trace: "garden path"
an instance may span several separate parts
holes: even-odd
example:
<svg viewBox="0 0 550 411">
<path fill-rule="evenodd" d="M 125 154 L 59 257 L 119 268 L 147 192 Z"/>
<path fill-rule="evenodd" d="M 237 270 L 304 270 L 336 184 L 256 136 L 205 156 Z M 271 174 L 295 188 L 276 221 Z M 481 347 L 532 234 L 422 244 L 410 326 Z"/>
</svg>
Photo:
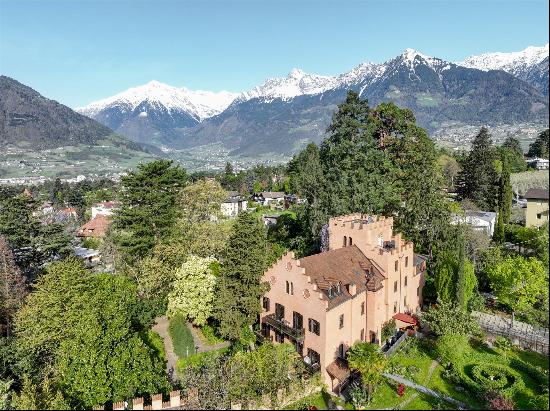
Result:
<svg viewBox="0 0 550 411">
<path fill-rule="evenodd" d="M 162 316 L 155 319 L 155 324 L 151 329 L 156 332 L 160 335 L 164 342 L 165 354 L 167 362 L 166 366 L 169 379 L 172 382 L 178 379 L 176 370 L 177 356 L 174 351 L 172 340 L 168 331 L 169 325 L 169 321 L 166 316 Z"/>
<path fill-rule="evenodd" d="M 449 402 L 458 407 L 458 409 L 468 409 L 467 405 L 455 399 L 442 394 L 432 390 L 424 386 L 415 383 L 400 376 L 388 373 L 381 374 L 387 378 L 392 379 L 398 382 L 415 389 L 423 393 L 431 396 L 437 398 L 443 399 Z"/>
<path fill-rule="evenodd" d="M 205 344 L 198 334 L 196 329 L 192 324 L 188 322 L 187 326 L 191 333 L 193 338 L 197 353 L 204 352 L 212 351 L 228 347 L 231 344 L 227 341 L 226 341 L 213 345 L 209 345 Z"/>
</svg>

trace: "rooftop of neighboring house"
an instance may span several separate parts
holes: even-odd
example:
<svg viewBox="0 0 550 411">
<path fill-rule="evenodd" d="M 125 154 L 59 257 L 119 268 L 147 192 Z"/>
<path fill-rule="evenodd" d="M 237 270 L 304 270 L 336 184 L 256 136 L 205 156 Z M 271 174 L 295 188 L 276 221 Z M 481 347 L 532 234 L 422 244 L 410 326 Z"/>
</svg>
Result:
<svg viewBox="0 0 550 411">
<path fill-rule="evenodd" d="M 284 192 L 261 192 L 260 195 L 264 198 L 284 198 L 285 195 Z"/>
<path fill-rule="evenodd" d="M 536 188 L 532 188 L 528 190 L 527 191 L 524 196 L 525 199 L 537 199 L 548 200 L 549 198 L 549 191 L 548 189 Z"/>
<path fill-rule="evenodd" d="M 70 214 L 72 213 L 76 213 L 76 208 L 72 207 L 67 207 L 59 210 L 60 213 Z"/>
<path fill-rule="evenodd" d="M 497 214 L 494 212 L 478 211 L 470 210 L 466 210 L 465 212 L 465 216 L 468 217 L 474 217 L 487 221 L 492 221 L 496 219 Z"/>
<path fill-rule="evenodd" d="M 78 236 L 85 237 L 101 237 L 105 235 L 108 227 L 110 223 L 109 217 L 102 215 L 97 215 L 97 216 L 82 226 L 79 231 Z"/>
<path fill-rule="evenodd" d="M 328 308 L 329 310 L 352 298 L 350 285 L 355 286 L 355 293 L 359 293 L 363 291 L 368 287 L 374 290 L 379 289 L 380 283 L 385 277 L 382 269 L 369 259 L 355 246 L 340 248 L 300 259 L 300 267 L 305 268 L 305 274 L 311 278 L 312 282 L 316 284 L 319 290 L 323 291 L 329 303 Z"/>
<path fill-rule="evenodd" d="M 81 247 L 75 247 L 74 249 L 75 255 L 80 258 L 84 258 L 83 259 L 92 257 L 100 255 L 100 251 L 98 250 Z"/>
</svg>

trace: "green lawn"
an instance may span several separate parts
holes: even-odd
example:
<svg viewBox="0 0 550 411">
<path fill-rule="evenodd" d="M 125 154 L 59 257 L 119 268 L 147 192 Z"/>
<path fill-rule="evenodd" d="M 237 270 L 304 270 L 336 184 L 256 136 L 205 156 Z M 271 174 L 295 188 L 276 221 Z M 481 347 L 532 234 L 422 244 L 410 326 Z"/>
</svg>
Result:
<svg viewBox="0 0 550 411">
<path fill-rule="evenodd" d="M 178 357 L 186 357 L 195 353 L 194 341 L 191 333 L 187 326 L 185 319 L 181 316 L 176 316 L 170 319 L 169 332 L 173 343 L 174 351 Z"/>
</svg>

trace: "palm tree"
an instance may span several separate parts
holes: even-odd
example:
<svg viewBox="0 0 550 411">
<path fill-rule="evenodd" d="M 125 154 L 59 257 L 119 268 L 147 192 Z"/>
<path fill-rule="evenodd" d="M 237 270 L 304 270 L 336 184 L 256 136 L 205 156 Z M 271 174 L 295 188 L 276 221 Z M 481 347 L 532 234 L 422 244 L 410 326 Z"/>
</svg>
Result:
<svg viewBox="0 0 550 411">
<path fill-rule="evenodd" d="M 347 358 L 350 369 L 358 371 L 361 375 L 363 385 L 367 387 L 368 395 L 368 402 L 370 403 L 374 387 L 379 383 L 382 378 L 382 374 L 386 368 L 387 364 L 387 359 L 381 351 L 378 345 L 366 342 L 358 342 L 352 346 L 348 352 Z"/>
</svg>

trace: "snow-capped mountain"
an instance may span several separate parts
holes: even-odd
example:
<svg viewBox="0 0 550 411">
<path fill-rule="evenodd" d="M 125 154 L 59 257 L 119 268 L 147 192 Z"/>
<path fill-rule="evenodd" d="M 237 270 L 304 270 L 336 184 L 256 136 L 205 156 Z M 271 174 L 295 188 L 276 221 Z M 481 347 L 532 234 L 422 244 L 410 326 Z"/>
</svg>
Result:
<svg viewBox="0 0 550 411">
<path fill-rule="evenodd" d="M 305 95 L 318 94 L 335 87 L 337 83 L 337 78 L 330 76 L 324 76 L 306 73 L 300 69 L 295 68 L 290 71 L 287 77 L 281 78 L 272 78 L 268 79 L 262 84 L 240 94 L 235 100 L 235 102 L 243 102 L 255 98 L 260 98 L 267 101 L 279 98 L 285 101 L 301 95 Z"/>
<path fill-rule="evenodd" d="M 504 52 L 487 53 L 476 56 L 471 56 L 467 58 L 462 62 L 456 63 L 465 67 L 480 69 L 484 71 L 493 70 L 502 70 L 530 83 L 542 92 L 543 94 L 548 95 L 548 73 L 549 43 L 541 47 L 530 46 L 523 50 L 518 52 L 502 53 Z"/>
<path fill-rule="evenodd" d="M 145 102 L 149 102 L 153 106 L 160 105 L 169 110 L 173 110 L 184 111 L 196 118 L 199 121 L 217 114 L 225 110 L 238 94 L 225 91 L 215 92 L 198 90 L 194 91 L 183 87 L 179 88 L 170 86 L 154 80 L 142 86 L 134 87 L 108 98 L 91 103 L 87 106 L 76 108 L 77 111 L 88 116 L 92 117 L 109 107 L 118 106 L 124 107 L 128 111 L 134 111 L 136 107 Z M 140 112 L 140 116 L 146 116 L 147 112 Z"/>
<path fill-rule="evenodd" d="M 343 101 L 348 90 L 354 90 L 372 105 L 389 101 L 412 110 L 420 125 L 434 132 L 446 122 L 457 122 L 463 124 L 540 123 L 548 120 L 548 45 L 541 47 L 530 47 L 519 53 L 493 53 L 470 58 L 460 63 L 450 62 L 410 49 L 383 63 L 362 63 L 346 73 L 334 76 L 310 74 L 295 68 L 285 77 L 268 79 L 264 83 L 240 94 L 193 91 L 152 82 L 78 109 L 83 113 L 136 141 L 163 146 L 181 148 L 221 142 L 237 154 L 251 154 L 294 151 L 311 140 L 318 142 L 322 139 L 336 105 Z"/>
<path fill-rule="evenodd" d="M 169 145 L 180 136 L 179 130 L 193 127 L 205 119 L 220 113 L 228 107 L 238 94 L 224 91 L 218 93 L 198 90 L 194 91 L 183 87 L 179 88 L 170 86 L 156 81 L 152 81 L 142 86 L 135 87 L 113 96 L 76 109 L 80 113 L 92 118 L 109 127 L 119 133 L 125 135 L 138 142 L 162 146 Z"/>
</svg>

